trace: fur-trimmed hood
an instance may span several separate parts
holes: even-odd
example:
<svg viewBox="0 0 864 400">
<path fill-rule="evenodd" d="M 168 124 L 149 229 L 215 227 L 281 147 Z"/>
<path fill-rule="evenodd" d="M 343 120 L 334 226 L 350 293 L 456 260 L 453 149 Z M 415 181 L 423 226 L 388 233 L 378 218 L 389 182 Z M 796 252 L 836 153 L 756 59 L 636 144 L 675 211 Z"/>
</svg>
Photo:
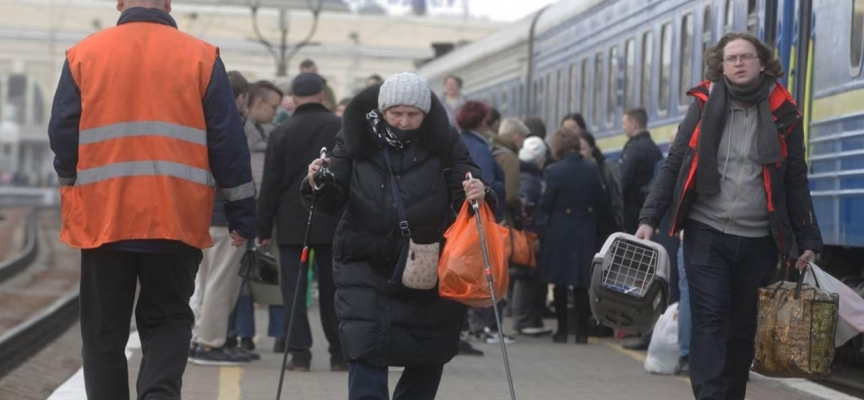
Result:
<svg viewBox="0 0 864 400">
<path fill-rule="evenodd" d="M 343 117 L 343 126 L 341 134 L 348 154 L 353 160 L 367 158 L 376 153 L 383 145 L 372 130 L 366 117 L 369 112 L 378 108 L 378 100 L 380 85 L 375 85 L 366 89 L 353 98 L 346 108 Z M 446 111 L 436 95 L 431 93 L 432 100 L 430 110 L 420 127 L 420 133 L 414 142 L 434 153 L 441 154 L 449 151 L 448 144 L 448 137 L 451 128 Z"/>
</svg>

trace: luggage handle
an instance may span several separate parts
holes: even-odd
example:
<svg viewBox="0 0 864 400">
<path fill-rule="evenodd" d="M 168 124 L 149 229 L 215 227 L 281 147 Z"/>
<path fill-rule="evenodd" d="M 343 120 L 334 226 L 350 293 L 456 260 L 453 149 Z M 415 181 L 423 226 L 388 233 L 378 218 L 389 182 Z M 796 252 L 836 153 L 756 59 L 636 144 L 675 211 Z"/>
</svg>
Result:
<svg viewBox="0 0 864 400">
<path fill-rule="evenodd" d="M 800 297 L 800 293 L 803 287 L 804 278 L 808 271 L 813 275 L 814 282 L 817 288 L 821 287 L 815 274 L 813 274 L 810 266 L 814 264 L 807 261 L 807 266 L 799 275 L 793 295 L 793 299 L 798 300 Z M 778 284 L 773 293 L 772 297 L 776 297 L 777 294 L 782 285 Z M 797 259 L 788 260 L 790 266 L 793 262 L 797 262 Z M 788 280 L 788 269 L 786 279 Z"/>
</svg>

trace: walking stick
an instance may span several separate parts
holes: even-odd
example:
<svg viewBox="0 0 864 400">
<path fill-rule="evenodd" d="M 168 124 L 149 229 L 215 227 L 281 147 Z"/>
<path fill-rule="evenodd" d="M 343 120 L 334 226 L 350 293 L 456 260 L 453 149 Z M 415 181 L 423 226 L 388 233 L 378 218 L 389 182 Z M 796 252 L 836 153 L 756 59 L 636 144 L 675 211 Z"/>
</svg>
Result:
<svg viewBox="0 0 864 400">
<path fill-rule="evenodd" d="M 280 400 L 282 391 L 286 368 L 287 358 L 290 348 L 290 337 L 295 315 L 295 310 L 301 288 L 302 279 L 305 273 L 308 269 L 309 243 L 315 215 L 318 195 L 313 192 L 313 197 L 304 238 L 303 250 L 302 250 L 297 281 L 293 298 L 291 305 L 290 314 L 285 338 L 286 348 L 283 354 L 282 364 L 280 377 L 278 385 L 276 400 Z M 323 162 L 321 168 L 316 174 L 315 179 L 317 185 L 321 185 L 335 181 L 335 178 Z M 327 151 L 326 147 L 321 149 L 320 155 L 320 159 L 326 159 Z"/>
<path fill-rule="evenodd" d="M 503 356 L 507 378 L 509 386 L 511 400 L 516 400 L 516 398 L 508 356 L 503 336 L 503 331 L 499 317 L 499 312 L 497 306 L 498 302 L 495 293 L 489 257 L 485 235 L 481 219 L 479 215 L 480 209 L 478 201 L 472 199 L 471 205 L 474 210 L 474 215 L 478 230 L 487 281 L 489 286 L 497 329 L 497 333 Z M 470 172 L 465 175 L 467 180 L 473 179 Z"/>
</svg>

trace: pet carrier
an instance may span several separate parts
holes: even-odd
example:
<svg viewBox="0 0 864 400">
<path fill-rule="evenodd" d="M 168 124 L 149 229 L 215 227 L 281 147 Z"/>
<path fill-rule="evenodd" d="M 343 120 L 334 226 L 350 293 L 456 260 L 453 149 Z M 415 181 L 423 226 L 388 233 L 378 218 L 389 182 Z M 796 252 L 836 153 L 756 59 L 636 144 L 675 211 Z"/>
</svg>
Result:
<svg viewBox="0 0 864 400">
<path fill-rule="evenodd" d="M 595 257 L 592 264 L 591 285 L 589 291 L 593 315 L 601 324 L 639 336 L 650 333 L 667 306 L 669 285 L 669 263 L 668 254 L 662 246 L 653 242 L 637 239 L 635 236 L 623 233 L 615 233 L 608 238 L 601 250 Z"/>
</svg>

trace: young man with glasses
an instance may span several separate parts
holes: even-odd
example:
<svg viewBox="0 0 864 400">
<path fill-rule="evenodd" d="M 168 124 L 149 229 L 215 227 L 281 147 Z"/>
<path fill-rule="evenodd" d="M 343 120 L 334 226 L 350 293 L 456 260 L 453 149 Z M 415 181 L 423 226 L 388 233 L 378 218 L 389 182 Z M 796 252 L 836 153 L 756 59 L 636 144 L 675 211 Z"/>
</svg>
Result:
<svg viewBox="0 0 864 400">
<path fill-rule="evenodd" d="M 754 339 L 757 323 L 758 289 L 769 284 L 781 260 L 787 267 L 797 258 L 796 267 L 802 269 L 822 251 L 823 245 L 809 190 L 801 114 L 789 93 L 778 80 L 785 74 L 773 51 L 751 35 L 744 33 L 729 33 L 706 54 L 707 80 L 688 92 L 695 100 L 681 125 L 665 165 L 659 174 L 640 215 L 638 237 L 649 240 L 668 209 L 672 210 L 670 231 L 655 233 L 669 235 L 685 230 L 683 246 L 691 309 L 690 374 L 696 400 L 744 399 L 754 351 Z"/>
</svg>

